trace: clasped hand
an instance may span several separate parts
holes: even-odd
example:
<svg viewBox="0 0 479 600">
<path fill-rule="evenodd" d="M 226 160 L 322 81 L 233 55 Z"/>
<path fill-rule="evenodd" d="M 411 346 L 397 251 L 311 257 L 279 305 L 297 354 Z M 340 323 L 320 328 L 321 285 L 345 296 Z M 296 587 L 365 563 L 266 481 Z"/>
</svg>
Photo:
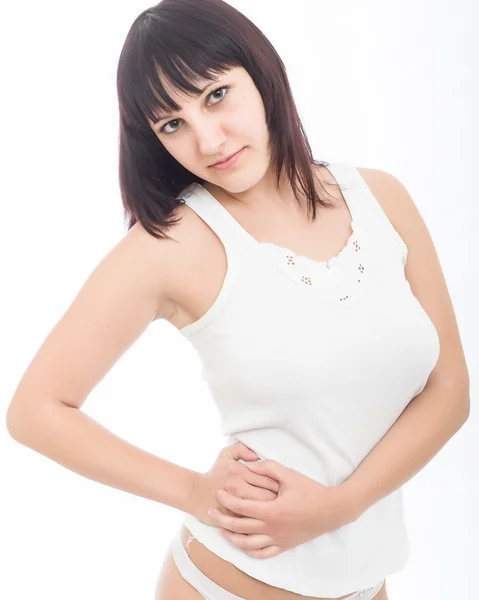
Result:
<svg viewBox="0 0 479 600">
<path fill-rule="evenodd" d="M 339 486 L 328 487 L 298 472 L 270 459 L 258 461 L 258 456 L 241 441 L 222 450 L 211 470 L 207 473 L 201 473 L 195 487 L 195 510 L 191 512 L 205 523 L 219 528 L 226 539 L 252 557 L 259 558 L 272 557 L 330 531 L 334 530 L 354 520 L 343 490 Z M 252 462 L 241 464 L 238 459 Z"/>
</svg>

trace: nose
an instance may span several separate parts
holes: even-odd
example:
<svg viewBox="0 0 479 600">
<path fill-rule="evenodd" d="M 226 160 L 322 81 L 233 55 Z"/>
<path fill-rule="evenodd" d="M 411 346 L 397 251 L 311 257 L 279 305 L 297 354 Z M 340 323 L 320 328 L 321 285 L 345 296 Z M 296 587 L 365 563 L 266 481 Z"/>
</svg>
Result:
<svg viewBox="0 0 479 600">
<path fill-rule="evenodd" d="M 214 158 L 220 154 L 222 146 L 225 144 L 227 138 L 223 131 L 221 124 L 218 119 L 212 118 L 206 118 L 204 119 L 200 119 L 192 128 L 196 136 L 199 151 L 202 156 Z"/>
</svg>

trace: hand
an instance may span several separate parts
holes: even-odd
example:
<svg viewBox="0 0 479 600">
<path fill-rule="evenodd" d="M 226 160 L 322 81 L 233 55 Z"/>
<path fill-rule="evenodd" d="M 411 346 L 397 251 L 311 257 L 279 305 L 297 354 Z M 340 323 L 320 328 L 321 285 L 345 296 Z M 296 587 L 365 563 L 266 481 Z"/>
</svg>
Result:
<svg viewBox="0 0 479 600">
<path fill-rule="evenodd" d="M 221 528 L 221 533 L 233 544 L 254 558 L 266 558 L 274 556 L 330 531 L 334 530 L 354 520 L 341 486 L 328 487 L 294 470 L 270 459 L 245 465 L 250 472 L 277 480 L 280 492 L 268 502 L 245 498 L 234 490 L 224 488 L 219 490 L 217 496 L 223 506 L 237 515 L 226 515 L 222 510 L 214 510 L 211 515 L 213 523 Z"/>
<path fill-rule="evenodd" d="M 278 487 L 278 482 L 265 475 L 252 473 L 245 464 L 238 462 L 239 458 L 246 461 L 255 461 L 260 458 L 249 448 L 240 441 L 232 445 L 222 449 L 214 464 L 207 473 L 197 473 L 194 479 L 191 494 L 191 500 L 192 508 L 189 512 L 205 524 L 212 526 L 217 526 L 208 514 L 211 509 L 215 509 L 224 516 L 240 516 L 235 512 L 230 510 L 218 501 L 217 495 L 218 489 L 226 489 L 242 498 L 259 501 L 269 501 L 276 498 Z"/>
</svg>

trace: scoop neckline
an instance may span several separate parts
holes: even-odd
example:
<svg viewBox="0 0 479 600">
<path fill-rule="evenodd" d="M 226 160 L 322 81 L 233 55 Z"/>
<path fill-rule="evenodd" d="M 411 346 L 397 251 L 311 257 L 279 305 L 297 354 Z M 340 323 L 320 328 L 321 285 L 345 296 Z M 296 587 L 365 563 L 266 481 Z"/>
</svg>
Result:
<svg viewBox="0 0 479 600">
<path fill-rule="evenodd" d="M 302 261 L 323 269 L 327 272 L 334 268 L 351 249 L 357 236 L 358 223 L 356 217 L 356 212 L 344 189 L 344 184 L 339 184 L 334 173 L 327 167 L 325 167 L 333 178 L 335 183 L 340 189 L 343 201 L 350 215 L 350 223 L 351 233 L 342 249 L 335 255 L 325 260 L 320 261 L 311 257 L 297 253 L 293 249 L 274 242 L 265 241 L 261 241 L 255 238 L 249 231 L 244 228 L 221 202 L 199 182 L 195 182 L 197 187 L 212 201 L 217 205 L 218 209 L 223 216 L 234 228 L 237 232 L 253 246 L 257 247 L 259 251 L 270 249 L 274 249 L 279 252 L 286 253 Z M 335 168 L 335 163 L 330 163 L 331 167 Z"/>
<path fill-rule="evenodd" d="M 340 190 L 344 202 L 350 215 L 350 225 L 351 233 L 342 249 L 336 255 L 322 261 L 297 253 L 289 247 L 271 242 L 258 240 L 242 226 L 220 201 L 199 182 L 195 182 L 200 195 L 210 204 L 224 224 L 226 229 L 223 233 L 231 254 L 229 258 L 241 260 L 245 252 L 269 266 L 295 286 L 301 286 L 311 298 L 331 302 L 337 305 L 352 307 L 357 304 L 364 293 L 368 276 L 370 257 L 370 241 L 367 232 L 363 230 L 363 221 L 358 218 L 359 213 L 357 190 L 351 186 L 351 179 L 348 169 L 352 166 L 339 163 L 330 163 L 327 168 Z"/>
<path fill-rule="evenodd" d="M 309 264 L 316 268 L 323 268 L 329 271 L 333 269 L 353 247 L 354 242 L 357 237 L 357 229 L 356 222 L 353 218 L 350 222 L 350 227 L 352 231 L 343 247 L 337 254 L 326 260 L 318 260 L 313 258 L 296 252 L 290 248 L 285 246 L 282 246 L 272 242 L 258 242 L 258 244 L 266 249 L 269 248 L 283 255 L 289 255 L 305 264 Z"/>
</svg>

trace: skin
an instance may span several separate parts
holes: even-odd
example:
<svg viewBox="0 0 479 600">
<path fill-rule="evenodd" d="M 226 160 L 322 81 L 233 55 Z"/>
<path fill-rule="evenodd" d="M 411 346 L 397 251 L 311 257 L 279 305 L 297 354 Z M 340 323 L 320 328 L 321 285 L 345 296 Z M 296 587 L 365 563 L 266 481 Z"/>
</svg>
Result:
<svg viewBox="0 0 479 600">
<path fill-rule="evenodd" d="M 171 88 L 166 81 L 163 82 L 169 94 L 182 106 L 182 110 L 162 119 L 154 126 L 150 120 L 150 125 L 160 141 L 168 152 L 189 171 L 209 182 L 209 189 L 242 204 L 243 209 L 270 215 L 279 211 L 292 215 L 298 215 L 300 211 L 287 179 L 282 175 L 280 185 L 277 190 L 273 172 L 270 166 L 270 156 L 267 146 L 269 137 L 262 98 L 248 72 L 243 67 L 235 67 L 212 83 L 199 99 L 181 95 Z M 238 167 L 223 171 L 212 168 L 212 164 L 229 156 L 247 145 Z M 230 88 L 216 91 L 222 85 Z"/>
<path fill-rule="evenodd" d="M 295 594 L 284 589 L 276 588 L 250 577 L 229 563 L 212 553 L 204 552 L 204 546 L 194 539 L 189 542 L 187 550 L 190 558 L 194 563 L 204 574 L 221 587 L 238 596 L 247 600 L 259 598 L 263 600 L 332 600 L 330 599 L 321 599 Z M 203 600 L 201 594 L 183 578 L 176 566 L 171 552 L 168 552 L 163 562 L 155 593 L 155 600 Z M 386 581 L 373 600 L 389 600 Z M 183 526 L 181 535 L 183 546 L 186 547 L 191 533 Z M 351 594 L 339 597 L 343 600 Z"/>
<path fill-rule="evenodd" d="M 212 84 L 200 98 L 189 98 L 176 93 L 165 83 L 165 87 L 182 108 L 151 126 L 160 141 L 171 155 L 190 171 L 206 181 L 204 185 L 256 239 L 303 249 L 299 252 L 321 261 L 340 252 L 351 233 L 349 211 L 340 192 L 328 190 L 337 202 L 337 208 L 325 211 L 313 224 L 307 220 L 305 204 L 298 205 L 287 180 L 283 176 L 278 189 L 270 164 L 264 106 L 260 95 L 247 71 L 236 67 Z M 189 274 L 189 286 L 184 286 L 184 278 L 177 277 L 170 287 L 174 299 L 168 320 L 180 328 L 198 319 L 214 301 L 225 274 L 224 254 L 221 243 L 206 224 L 187 205 L 180 208 L 185 235 L 178 228 L 171 235 L 191 248 L 184 260 Z M 216 555 L 194 539 L 188 545 L 189 556 L 198 568 L 214 582 L 230 592 L 245 598 L 259 597 L 272 600 L 307 600 L 302 596 L 258 581 Z M 158 583 L 156 600 L 167 600 L 180 597 L 186 600 L 200 599 L 201 595 L 180 575 L 170 552 L 165 559 Z M 235 152 L 246 145 L 247 150 L 237 167 L 224 171 L 212 169 L 211 164 Z M 317 168 L 316 172 L 323 184 L 334 183 L 334 179 L 327 169 Z M 386 584 L 376 596 L 376 600 L 387 600 Z M 190 533 L 184 526 L 181 533 L 184 547 Z M 210 93 L 222 85 L 230 85 L 230 89 Z M 192 256 L 202 257 L 197 264 L 191 265 Z M 325 245 L 317 244 L 322 239 Z"/>
<path fill-rule="evenodd" d="M 13 438 L 86 477 L 185 510 L 185 500 L 191 487 L 189 473 L 127 444 L 87 418 L 80 409 L 91 392 L 154 319 L 164 318 L 178 328 L 196 321 L 212 305 L 222 285 L 227 265 L 224 249 L 217 235 L 186 205 L 179 207 L 180 222 L 168 232 L 173 240 L 156 240 L 138 222 L 105 256 L 84 283 L 68 309 L 43 342 L 18 385 L 7 412 L 7 428 Z M 330 189 L 338 205 L 311 224 L 285 184 L 277 191 L 271 178 L 262 103 L 250 79 L 241 70 L 224 75 L 220 80 L 232 85 L 228 99 L 212 108 L 206 97 L 183 100 L 179 132 L 167 140 L 159 133 L 159 139 L 184 166 L 205 179 L 209 190 L 257 240 L 272 242 L 320 261 L 336 256 L 350 235 L 350 216 L 340 192 Z M 384 171 L 357 168 L 409 250 L 405 273 L 413 292 L 439 332 L 441 355 L 430 379 L 441 391 L 467 390 L 467 368 L 452 305 L 438 258 L 426 227 L 412 199 L 398 180 Z M 305 600 L 300 596 L 268 586 L 240 571 L 193 539 L 189 546 L 190 559 L 212 580 L 240 597 L 276 600 Z M 200 600 L 200 596 L 178 573 L 168 553 L 159 579 L 157 600 Z M 222 172 L 209 169 L 211 163 L 247 144 L 249 148 L 238 168 Z M 323 183 L 334 181 L 327 168 L 317 169 Z M 387 600 L 385 587 L 374 600 Z"/>
</svg>

